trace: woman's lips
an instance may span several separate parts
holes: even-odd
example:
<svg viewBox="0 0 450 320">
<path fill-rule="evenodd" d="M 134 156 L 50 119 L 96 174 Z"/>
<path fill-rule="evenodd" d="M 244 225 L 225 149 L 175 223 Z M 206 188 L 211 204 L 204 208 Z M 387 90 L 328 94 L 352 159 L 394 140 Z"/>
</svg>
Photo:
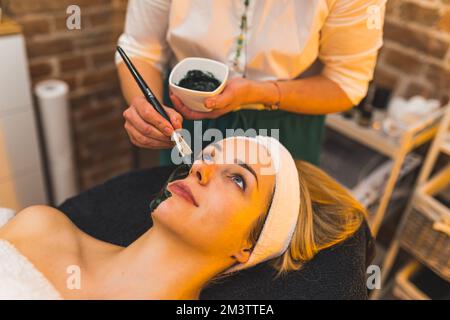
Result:
<svg viewBox="0 0 450 320">
<path fill-rule="evenodd" d="M 184 183 L 180 181 L 178 181 L 169 185 L 168 188 L 169 191 L 178 195 L 190 202 L 197 207 L 199 206 L 196 201 L 189 187 Z"/>
</svg>

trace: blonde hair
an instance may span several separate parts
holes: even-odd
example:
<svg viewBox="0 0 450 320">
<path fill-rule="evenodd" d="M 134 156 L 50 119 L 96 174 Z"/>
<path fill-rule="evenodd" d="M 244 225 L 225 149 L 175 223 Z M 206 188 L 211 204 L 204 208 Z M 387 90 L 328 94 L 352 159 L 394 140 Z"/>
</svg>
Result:
<svg viewBox="0 0 450 320">
<path fill-rule="evenodd" d="M 296 165 L 300 183 L 300 207 L 298 221 L 292 239 L 285 253 L 271 261 L 272 266 L 277 270 L 279 275 L 292 270 L 298 270 L 308 261 L 314 258 L 317 253 L 343 241 L 355 233 L 367 216 L 366 210 L 358 201 L 354 199 L 346 189 L 324 172 L 315 166 L 304 161 L 297 160 Z M 251 244 L 255 245 L 262 230 L 267 213 L 260 216 L 249 235 L 249 240 Z"/>
</svg>

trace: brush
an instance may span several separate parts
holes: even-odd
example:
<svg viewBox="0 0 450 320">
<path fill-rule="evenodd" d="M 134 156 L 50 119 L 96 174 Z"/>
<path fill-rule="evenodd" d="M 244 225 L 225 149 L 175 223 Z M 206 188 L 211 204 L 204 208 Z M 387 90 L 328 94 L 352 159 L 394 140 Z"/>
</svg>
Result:
<svg viewBox="0 0 450 320">
<path fill-rule="evenodd" d="M 146 99 L 154 109 L 170 123 L 171 123 L 170 119 L 168 115 L 164 109 L 159 101 L 146 83 L 124 51 L 120 46 L 117 46 L 117 50 L 137 83 L 143 94 Z M 181 135 L 181 134 L 174 130 L 172 134 L 171 138 L 175 143 L 178 150 L 184 162 L 186 163 L 191 159 L 192 151 L 190 147 Z"/>
</svg>

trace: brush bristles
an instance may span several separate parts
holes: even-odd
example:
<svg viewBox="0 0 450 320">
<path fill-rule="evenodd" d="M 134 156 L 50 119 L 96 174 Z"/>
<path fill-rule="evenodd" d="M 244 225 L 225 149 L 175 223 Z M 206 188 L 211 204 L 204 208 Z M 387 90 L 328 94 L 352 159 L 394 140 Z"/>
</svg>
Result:
<svg viewBox="0 0 450 320">
<path fill-rule="evenodd" d="M 182 158 L 189 157 L 192 153 L 192 151 L 190 147 L 183 138 L 183 137 L 176 132 L 174 132 L 173 135 L 173 140 L 174 140 Z"/>
</svg>

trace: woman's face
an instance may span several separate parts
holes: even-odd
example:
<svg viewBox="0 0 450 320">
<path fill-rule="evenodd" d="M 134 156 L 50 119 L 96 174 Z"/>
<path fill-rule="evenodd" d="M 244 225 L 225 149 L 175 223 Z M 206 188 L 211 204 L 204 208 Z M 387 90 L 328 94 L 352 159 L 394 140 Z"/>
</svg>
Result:
<svg viewBox="0 0 450 320">
<path fill-rule="evenodd" d="M 263 214 L 267 212 L 274 188 L 275 178 L 273 171 L 267 169 L 272 166 L 271 158 L 266 149 L 254 141 L 238 139 L 226 139 L 205 148 L 200 159 L 194 162 L 188 176 L 184 179 L 169 183 L 167 190 L 173 195 L 158 206 L 152 214 L 154 225 L 164 227 L 186 244 L 205 254 L 210 254 L 228 256 L 240 256 L 245 261 L 250 245 L 247 241 L 248 235 L 257 219 Z"/>
</svg>

